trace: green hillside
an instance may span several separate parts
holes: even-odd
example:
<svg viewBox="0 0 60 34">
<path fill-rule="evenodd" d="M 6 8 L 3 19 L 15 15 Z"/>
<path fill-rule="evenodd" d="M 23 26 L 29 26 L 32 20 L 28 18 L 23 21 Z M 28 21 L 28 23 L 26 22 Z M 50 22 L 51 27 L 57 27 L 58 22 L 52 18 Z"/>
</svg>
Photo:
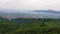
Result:
<svg viewBox="0 0 60 34">
<path fill-rule="evenodd" d="M 0 17 L 0 34 L 60 34 L 60 19 L 36 19 L 30 18 L 32 19 L 22 18 L 18 18 L 10 20 Z"/>
</svg>

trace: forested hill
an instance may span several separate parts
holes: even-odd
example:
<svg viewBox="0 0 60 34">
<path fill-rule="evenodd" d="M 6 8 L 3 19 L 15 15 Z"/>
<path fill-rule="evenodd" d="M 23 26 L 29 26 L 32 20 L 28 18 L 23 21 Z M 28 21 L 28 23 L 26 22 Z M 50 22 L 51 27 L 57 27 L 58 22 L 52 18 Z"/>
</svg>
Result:
<svg viewBox="0 0 60 34">
<path fill-rule="evenodd" d="M 60 34 L 60 19 L 41 19 L 43 18 L 38 19 L 28 18 L 30 19 L 24 18 L 18 18 L 10 20 L 9 20 L 5 18 L 0 17 L 0 34 Z"/>
</svg>

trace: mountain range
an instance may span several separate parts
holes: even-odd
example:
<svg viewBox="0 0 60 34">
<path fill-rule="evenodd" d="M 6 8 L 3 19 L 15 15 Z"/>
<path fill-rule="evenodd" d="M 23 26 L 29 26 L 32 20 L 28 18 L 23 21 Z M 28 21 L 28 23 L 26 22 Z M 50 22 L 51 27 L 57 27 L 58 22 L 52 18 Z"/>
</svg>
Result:
<svg viewBox="0 0 60 34">
<path fill-rule="evenodd" d="M 60 11 L 50 10 L 11 10 L 1 9 L 0 12 L 0 16 L 6 18 L 10 19 L 17 18 L 42 18 L 55 19 L 60 19 Z"/>
</svg>

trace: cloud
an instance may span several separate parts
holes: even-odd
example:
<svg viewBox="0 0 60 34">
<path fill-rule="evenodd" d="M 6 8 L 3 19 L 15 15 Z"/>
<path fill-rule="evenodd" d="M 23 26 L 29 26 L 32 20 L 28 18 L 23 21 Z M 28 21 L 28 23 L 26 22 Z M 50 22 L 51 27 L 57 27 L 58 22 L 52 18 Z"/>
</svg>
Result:
<svg viewBox="0 0 60 34">
<path fill-rule="evenodd" d="M 60 6 L 59 8 L 60 4 L 60 0 L 0 0 L 0 9 L 20 9 L 24 10 L 22 9 L 27 10 L 36 10 L 49 9 L 60 10 Z"/>
<path fill-rule="evenodd" d="M 30 0 L 24 0 L 26 1 L 22 0 L 23 2 L 22 3 L 22 7 L 20 8 L 25 9 L 29 9 L 33 10 L 31 9 L 35 10 L 46 9 L 53 9 L 60 10 L 59 8 L 60 2 L 59 3 L 60 0 L 32 0 L 34 1 Z"/>
<path fill-rule="evenodd" d="M 20 2 L 22 1 L 16 0 L 0 0 L 0 9 L 18 9 L 21 7 L 20 4 L 21 6 Z"/>
</svg>

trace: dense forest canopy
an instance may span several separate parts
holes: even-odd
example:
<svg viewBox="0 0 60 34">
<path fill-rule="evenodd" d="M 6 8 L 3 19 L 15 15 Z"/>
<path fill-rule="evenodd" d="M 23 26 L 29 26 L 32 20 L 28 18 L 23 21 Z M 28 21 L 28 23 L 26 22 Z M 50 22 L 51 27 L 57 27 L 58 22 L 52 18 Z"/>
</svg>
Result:
<svg viewBox="0 0 60 34">
<path fill-rule="evenodd" d="M 0 17 L 0 34 L 60 34 L 60 19 L 45 19 L 39 18 L 41 19 L 28 18 L 30 19 L 26 18 L 18 18 L 9 20 L 4 18 Z"/>
</svg>

